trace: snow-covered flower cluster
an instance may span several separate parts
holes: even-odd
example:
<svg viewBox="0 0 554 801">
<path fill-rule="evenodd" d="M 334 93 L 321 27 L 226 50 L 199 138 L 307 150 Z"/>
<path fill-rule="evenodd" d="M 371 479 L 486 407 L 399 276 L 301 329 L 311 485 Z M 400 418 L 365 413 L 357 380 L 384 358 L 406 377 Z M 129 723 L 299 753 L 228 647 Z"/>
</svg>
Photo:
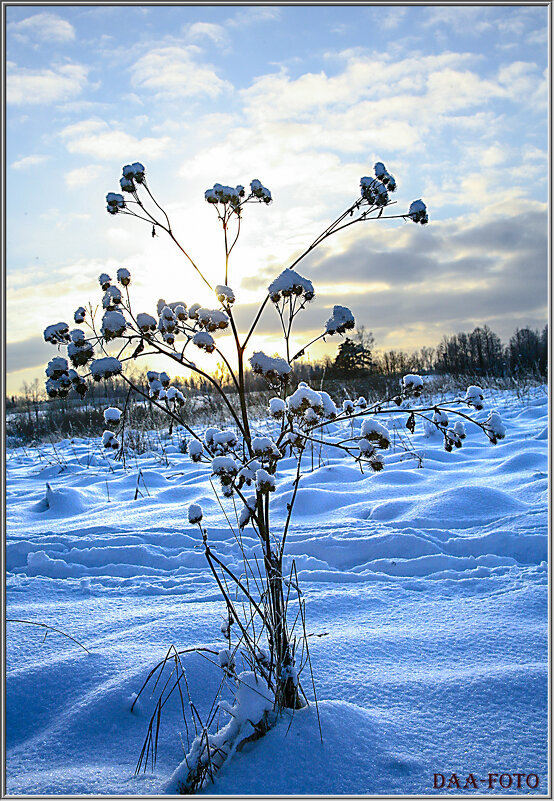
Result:
<svg viewBox="0 0 554 801">
<path fill-rule="evenodd" d="M 211 353 L 215 350 L 216 344 L 214 338 L 208 333 L 204 331 L 200 331 L 195 333 L 192 340 L 195 345 L 199 348 L 206 351 L 206 352 Z"/>
<path fill-rule="evenodd" d="M 121 336 L 125 332 L 127 325 L 124 314 L 119 311 L 111 310 L 106 311 L 102 319 L 101 333 L 106 342 Z"/>
<path fill-rule="evenodd" d="M 337 333 L 342 334 L 347 330 L 353 329 L 355 324 L 355 320 L 351 311 L 346 307 L 339 305 L 335 305 L 331 316 L 325 324 L 325 333 L 331 335 Z"/>
<path fill-rule="evenodd" d="M 95 381 L 99 381 L 105 379 L 118 375 L 122 372 L 122 365 L 118 358 L 112 357 L 103 357 L 93 361 L 90 368 L 91 375 Z"/>
<path fill-rule="evenodd" d="M 188 520 L 189 524 L 193 525 L 198 524 L 202 521 L 203 516 L 203 512 L 201 506 L 197 504 L 190 504 L 188 511 Z"/>
<path fill-rule="evenodd" d="M 222 330 L 226 329 L 229 325 L 229 318 L 225 311 L 208 309 L 203 307 L 199 307 L 196 312 L 196 318 L 200 326 L 210 332 L 213 332 L 219 329 Z"/>
<path fill-rule="evenodd" d="M 403 394 L 408 395 L 412 395 L 415 397 L 419 397 L 423 389 L 423 380 L 419 375 L 411 374 L 406 374 L 401 381 L 401 386 Z"/>
<path fill-rule="evenodd" d="M 121 418 L 121 410 L 115 407 L 109 407 L 104 410 L 104 420 L 107 425 L 115 425 L 119 423 Z"/>
<path fill-rule="evenodd" d="M 309 427 L 324 420 L 333 420 L 338 415 L 339 411 L 330 397 L 325 391 L 317 391 L 311 388 L 304 382 L 300 382 L 295 392 L 286 399 L 286 404 L 287 412 L 291 420 Z"/>
<path fill-rule="evenodd" d="M 201 307 L 201 303 L 193 303 L 190 307 L 188 311 L 188 315 L 191 320 L 197 320 L 198 318 L 198 312 Z"/>
<path fill-rule="evenodd" d="M 419 199 L 412 202 L 410 206 L 408 215 L 412 220 L 413 222 L 422 224 L 423 225 L 427 224 L 429 220 L 426 206 L 424 202 L 420 199 Z"/>
<path fill-rule="evenodd" d="M 125 165 L 122 169 L 122 174 L 125 178 L 136 181 L 139 184 L 144 182 L 145 174 L 145 169 L 144 165 L 139 162 L 136 162 L 130 165 Z"/>
<path fill-rule="evenodd" d="M 80 329 L 73 329 L 70 334 L 71 340 L 67 347 L 67 353 L 73 367 L 85 366 L 94 356 L 94 349 L 91 343 L 85 339 L 84 332 Z"/>
<path fill-rule="evenodd" d="M 195 462 L 200 462 L 202 458 L 203 452 L 203 445 L 199 440 L 193 439 L 188 443 L 187 449 L 192 461 Z"/>
<path fill-rule="evenodd" d="M 115 309 L 122 301 L 122 297 L 121 292 L 118 287 L 113 286 L 109 286 L 104 295 L 102 300 L 102 304 L 104 309 L 110 311 Z"/>
<path fill-rule="evenodd" d="M 261 182 L 257 179 L 251 180 L 250 186 L 252 195 L 267 204 L 271 202 L 272 196 L 270 190 L 263 186 Z"/>
<path fill-rule="evenodd" d="M 255 436 L 252 440 L 252 449 L 254 454 L 263 459 L 280 458 L 282 454 L 277 446 L 270 437 L 262 436 Z"/>
<path fill-rule="evenodd" d="M 77 325 L 81 324 L 85 321 L 86 315 L 86 310 L 83 306 L 79 306 L 81 307 L 78 307 L 74 314 L 74 321 Z"/>
<path fill-rule="evenodd" d="M 239 490 L 245 485 L 250 486 L 255 483 L 257 470 L 261 468 L 263 464 L 258 460 L 253 458 L 248 460 L 248 462 L 239 471 L 236 484 Z M 270 472 L 274 472 L 274 468 L 273 470 Z"/>
<path fill-rule="evenodd" d="M 276 485 L 276 481 L 274 476 L 270 474 L 267 470 L 261 468 L 256 471 L 256 490 L 261 493 L 264 494 L 275 491 Z"/>
<path fill-rule="evenodd" d="M 372 418 L 365 418 L 362 422 L 359 439 L 357 441 L 359 454 L 358 459 L 369 463 L 370 467 L 376 472 L 382 470 L 385 464 L 383 456 L 377 450 L 387 450 L 391 443 L 389 430 L 376 420 Z"/>
<path fill-rule="evenodd" d="M 113 215 L 117 214 L 120 210 L 125 208 L 125 203 L 124 196 L 118 193 L 110 192 L 106 195 L 106 201 L 107 205 L 106 208 L 108 212 Z"/>
<path fill-rule="evenodd" d="M 101 273 L 98 278 L 99 283 L 102 290 L 106 292 L 111 285 L 111 277 L 106 273 Z"/>
<path fill-rule="evenodd" d="M 120 180 L 120 186 L 122 191 L 132 193 L 136 192 L 135 182 L 139 184 L 143 183 L 145 179 L 145 167 L 140 162 L 136 162 L 130 165 L 125 165 L 122 169 L 122 176 Z"/>
<path fill-rule="evenodd" d="M 50 360 L 46 368 L 47 381 L 45 386 L 48 397 L 52 398 L 59 397 L 66 397 L 72 388 L 82 397 L 87 391 L 87 384 L 83 377 L 78 374 L 76 370 L 69 368 L 67 359 L 57 356 Z M 93 357 L 94 352 L 91 344 L 85 340 L 84 332 L 79 329 L 74 329 L 70 335 L 67 323 L 57 323 L 46 328 L 44 332 L 44 340 L 56 345 L 67 344 L 69 359 L 74 367 L 83 366 Z"/>
<path fill-rule="evenodd" d="M 278 303 L 283 298 L 294 296 L 301 296 L 307 301 L 311 301 L 315 294 L 312 282 L 300 275 L 294 270 L 287 268 L 276 278 L 271 283 L 268 287 L 268 291 L 270 299 L 273 303 Z"/>
<path fill-rule="evenodd" d="M 149 396 L 154 400 L 165 401 L 167 408 L 171 408 L 182 407 L 185 403 L 185 398 L 182 392 L 176 387 L 170 386 L 170 377 L 166 372 L 148 371 L 147 378 L 149 385 Z"/>
<path fill-rule="evenodd" d="M 68 372 L 69 371 L 67 359 L 61 357 L 54 357 L 48 364 L 45 370 L 47 377 L 46 387 L 47 393 L 50 397 L 54 397 L 58 396 L 65 397 L 71 388 L 71 383 Z"/>
<path fill-rule="evenodd" d="M 107 430 L 103 432 L 102 440 L 102 444 L 105 449 L 111 449 L 116 450 L 120 448 L 120 442 L 112 431 Z"/>
<path fill-rule="evenodd" d="M 138 328 L 143 334 L 147 335 L 156 330 L 157 326 L 156 319 L 151 315 L 147 313 L 142 312 L 138 313 L 136 319 Z"/>
<path fill-rule="evenodd" d="M 173 310 L 168 306 L 164 306 L 159 315 L 158 326 L 157 326 L 165 342 L 170 345 L 173 345 L 175 341 L 175 331 L 177 327 L 177 319 Z"/>
<path fill-rule="evenodd" d="M 160 316 L 165 307 L 168 307 L 175 315 L 179 319 L 185 320 L 189 316 L 186 310 L 188 305 L 182 301 L 167 302 L 161 297 L 157 302 L 157 314 Z M 200 303 L 195 305 L 199 307 Z"/>
<path fill-rule="evenodd" d="M 233 290 L 229 286 L 223 285 L 217 285 L 215 288 L 215 293 L 219 302 L 226 305 L 231 306 L 235 301 L 235 296 Z"/>
<path fill-rule="evenodd" d="M 129 270 L 125 268 L 119 268 L 117 271 L 117 278 L 118 282 L 125 286 L 129 286 L 131 279 L 131 275 Z"/>
<path fill-rule="evenodd" d="M 390 434 L 387 428 L 372 417 L 368 417 L 362 421 L 361 430 L 361 437 L 374 444 L 378 447 L 384 450 L 388 449 L 391 443 Z"/>
<path fill-rule="evenodd" d="M 270 416 L 278 420 L 282 419 L 286 410 L 286 405 L 285 401 L 278 397 L 274 397 L 270 399 L 268 408 Z"/>
<path fill-rule="evenodd" d="M 233 482 L 239 470 L 239 467 L 233 458 L 228 456 L 215 456 L 212 461 L 212 473 L 219 478 L 223 494 L 227 497 L 233 495 Z"/>
<path fill-rule="evenodd" d="M 44 336 L 44 340 L 53 344 L 63 344 L 70 341 L 69 326 L 66 322 L 60 322 L 55 324 L 47 326 L 44 330 L 43 334 Z"/>
<path fill-rule="evenodd" d="M 204 434 L 204 441 L 214 455 L 225 455 L 237 445 L 238 441 L 236 434 L 231 430 L 222 430 L 216 427 L 209 427 Z"/>
<path fill-rule="evenodd" d="M 239 185 L 235 187 L 227 186 L 217 183 L 212 188 L 205 191 L 204 195 L 207 202 L 213 204 L 222 203 L 220 204 L 225 204 L 229 203 L 233 208 L 239 208 L 241 200 L 245 195 L 245 190 L 243 186 Z"/>
<path fill-rule="evenodd" d="M 122 192 L 132 193 L 136 193 L 137 189 L 136 184 L 141 184 L 145 183 L 145 169 L 144 165 L 138 162 L 122 167 L 122 176 L 120 180 L 120 187 Z M 106 195 L 107 210 L 109 214 L 115 215 L 121 210 L 127 208 L 123 194 L 110 192 Z"/>
<path fill-rule="evenodd" d="M 470 406 L 476 409 L 476 410 L 480 410 L 484 408 L 484 392 L 480 386 L 470 385 L 467 389 L 465 398 L 465 402 Z"/>
<path fill-rule="evenodd" d="M 447 414 L 445 411 L 438 408 L 435 408 L 432 419 L 436 426 L 442 429 L 446 429 L 449 424 L 449 419 Z"/>
<path fill-rule="evenodd" d="M 386 206 L 389 202 L 389 192 L 394 192 L 397 187 L 394 177 L 386 170 L 385 165 L 381 162 L 377 162 L 374 167 L 375 178 L 369 177 L 361 177 L 360 184 L 362 198 L 371 206 L 382 207 Z"/>
<path fill-rule="evenodd" d="M 165 397 L 166 391 L 170 384 L 170 377 L 165 371 L 159 372 L 151 370 L 147 372 L 147 378 L 149 385 L 149 396 L 155 400 Z"/>
<path fill-rule="evenodd" d="M 370 206 L 374 206 L 383 207 L 387 205 L 389 201 L 389 197 L 386 186 L 382 182 L 370 177 L 362 177 L 360 180 L 360 185 L 362 197 L 367 201 Z"/>
<path fill-rule="evenodd" d="M 272 357 L 268 356 L 259 350 L 253 354 L 249 360 L 252 369 L 254 373 L 262 375 L 270 385 L 277 385 L 286 380 L 287 376 L 291 373 L 292 369 L 286 360 L 277 356 Z"/>
<path fill-rule="evenodd" d="M 342 404 L 342 408 L 343 412 L 349 415 L 353 414 L 355 410 L 355 405 L 353 401 L 349 399 L 345 399 Z"/>
<path fill-rule="evenodd" d="M 384 184 L 387 188 L 388 192 L 392 193 L 392 192 L 396 191 L 397 185 L 395 180 L 393 176 L 387 170 L 385 166 L 382 162 L 376 162 L 374 166 L 374 171 L 376 178 Z"/>
<path fill-rule="evenodd" d="M 182 392 L 178 388 L 174 387 L 169 387 L 166 391 L 165 398 L 168 404 L 173 404 L 173 406 L 180 407 L 184 406 L 185 402 L 185 398 Z"/>
<path fill-rule="evenodd" d="M 466 438 L 466 432 L 464 422 L 460 420 L 455 422 L 453 427 L 453 431 L 457 436 L 461 440 Z"/>
<path fill-rule="evenodd" d="M 498 440 L 504 439 L 506 434 L 506 429 L 498 412 L 492 410 L 489 414 L 484 424 L 484 430 L 492 444 L 496 444 Z"/>
</svg>

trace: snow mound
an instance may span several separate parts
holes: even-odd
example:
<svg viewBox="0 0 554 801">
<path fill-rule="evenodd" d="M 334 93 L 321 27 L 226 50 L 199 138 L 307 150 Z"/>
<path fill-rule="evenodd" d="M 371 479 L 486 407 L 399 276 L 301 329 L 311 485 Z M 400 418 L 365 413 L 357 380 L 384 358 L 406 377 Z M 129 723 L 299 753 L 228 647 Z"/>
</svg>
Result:
<svg viewBox="0 0 554 801">
<path fill-rule="evenodd" d="M 320 701 L 319 710 L 323 740 L 321 739 L 315 705 L 295 712 L 291 722 L 288 714 L 267 734 L 253 745 L 234 755 L 232 759 L 221 771 L 214 785 L 207 786 L 202 794 L 233 795 L 239 786 L 243 793 L 255 795 L 365 795 L 383 792 L 379 777 L 386 765 L 390 794 L 405 791 L 407 776 L 421 774 L 423 768 L 415 751 L 407 752 L 394 747 L 393 725 L 382 721 L 379 716 L 366 709 L 344 701 Z"/>
<path fill-rule="evenodd" d="M 32 511 L 40 514 L 45 513 L 52 517 L 65 517 L 77 515 L 85 511 L 87 507 L 83 494 L 79 491 L 72 488 L 62 488 L 53 490 L 47 482 L 45 496 L 31 507 Z"/>
<path fill-rule="evenodd" d="M 522 512 L 527 506 L 505 491 L 487 487 L 465 485 L 452 488 L 417 501 L 399 500 L 385 502 L 376 506 L 371 513 L 371 518 L 379 520 L 392 520 L 409 522 L 420 527 L 451 528 L 463 528 L 476 525 L 480 522 L 499 519 L 515 512 Z"/>
</svg>

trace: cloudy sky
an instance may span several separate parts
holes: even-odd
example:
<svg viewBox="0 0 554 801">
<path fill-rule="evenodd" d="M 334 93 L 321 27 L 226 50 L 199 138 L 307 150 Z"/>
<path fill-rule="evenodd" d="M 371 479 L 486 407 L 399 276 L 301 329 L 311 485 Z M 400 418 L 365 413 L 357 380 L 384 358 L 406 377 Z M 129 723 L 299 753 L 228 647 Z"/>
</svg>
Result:
<svg viewBox="0 0 554 801">
<path fill-rule="evenodd" d="M 229 281 L 241 303 L 237 316 L 246 326 L 269 281 L 358 196 L 360 176 L 371 175 L 374 161 L 382 160 L 398 182 L 396 211 L 407 210 L 412 199 L 424 198 L 431 221 L 425 228 L 399 219 L 356 225 L 330 239 L 297 269 L 313 281 L 318 295 L 295 329 L 298 347 L 320 332 L 334 303 L 351 306 L 358 322 L 374 332 L 377 348 L 410 348 L 436 344 L 443 335 L 487 323 L 505 340 L 517 326 L 543 327 L 547 317 L 548 77 L 548 6 L 478 6 L 55 6 L 7 6 L 7 316 L 8 392 L 18 392 L 24 382 L 44 377 L 44 363 L 55 353 L 41 338 L 46 324 L 71 319 L 75 307 L 100 300 L 97 275 L 124 266 L 132 271 L 135 310 L 154 312 L 157 298 L 214 304 L 171 241 L 152 237 L 149 227 L 127 217 L 110 217 L 105 211 L 104 194 L 117 190 L 122 165 L 139 159 L 146 165 L 151 188 L 170 214 L 175 233 L 213 283 L 223 282 L 222 241 L 214 210 L 203 201 L 203 191 L 217 182 L 234 185 L 258 178 L 273 192 L 274 203 L 246 206 L 241 237 L 232 258 Z M 262 319 L 254 345 L 279 353 L 278 320 L 270 308 Z"/>
</svg>

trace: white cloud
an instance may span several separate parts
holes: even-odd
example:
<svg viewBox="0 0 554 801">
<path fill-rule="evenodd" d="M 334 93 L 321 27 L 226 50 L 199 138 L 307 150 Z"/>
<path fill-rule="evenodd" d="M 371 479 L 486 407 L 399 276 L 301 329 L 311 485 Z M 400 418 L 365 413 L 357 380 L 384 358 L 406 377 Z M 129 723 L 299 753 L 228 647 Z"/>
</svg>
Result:
<svg viewBox="0 0 554 801">
<path fill-rule="evenodd" d="M 293 80 L 285 70 L 257 78 L 250 87 L 240 93 L 244 104 L 244 116 L 257 132 L 278 137 L 287 153 L 322 147 L 353 153 L 375 150 L 385 153 L 396 150 L 413 151 L 428 147 L 429 136 L 435 136 L 445 127 L 454 123 L 461 128 L 466 127 L 469 120 L 474 129 L 490 135 L 490 115 L 482 114 L 476 118 L 476 107 L 494 98 L 507 99 L 515 90 L 493 79 L 486 80 L 466 67 L 475 58 L 470 54 L 445 53 L 437 56 L 412 56 L 394 62 L 382 57 L 368 57 L 348 53 L 344 70 L 330 77 L 324 72 L 304 74 Z"/>
<path fill-rule="evenodd" d="M 397 6 L 392 8 L 382 15 L 379 20 L 379 25 L 385 30 L 395 30 L 403 21 L 407 13 L 407 9 L 402 7 Z"/>
<path fill-rule="evenodd" d="M 529 62 L 515 61 L 500 69 L 498 77 L 499 83 L 503 85 L 512 98 L 521 102 L 527 102 L 544 105 L 548 99 L 548 76 L 545 70 L 542 81 L 537 72 L 537 65 Z"/>
<path fill-rule="evenodd" d="M 494 27 L 487 18 L 490 15 L 488 9 L 477 6 L 457 6 L 442 6 L 426 9 L 426 19 L 423 26 L 430 27 L 442 25 L 453 28 L 457 31 L 472 35 L 479 35 L 490 30 Z"/>
<path fill-rule="evenodd" d="M 153 159 L 164 155 L 168 150 L 171 140 L 168 136 L 137 138 L 102 120 L 96 119 L 90 119 L 65 127 L 59 134 L 65 142 L 69 152 L 90 156 L 102 160 L 112 160 L 117 157 L 124 161 L 128 159 L 132 160 L 139 157 Z"/>
<path fill-rule="evenodd" d="M 304 74 L 292 80 L 284 69 L 279 73 L 266 75 L 256 79 L 250 87 L 241 93 L 247 104 L 250 115 L 266 119 L 313 119 L 335 104 L 339 113 L 346 113 L 360 102 L 373 103 L 378 120 L 404 109 L 403 117 L 407 120 L 420 118 L 422 108 L 426 107 L 433 112 L 442 112 L 467 105 L 467 101 L 471 99 L 471 105 L 490 97 L 492 92 L 503 93 L 467 70 L 461 71 L 474 57 L 470 54 L 445 53 L 437 56 L 411 57 L 392 62 L 385 57 L 358 56 L 348 53 L 346 67 L 341 73 L 330 77 L 324 72 Z M 458 86 L 453 94 L 451 86 L 444 87 L 459 79 L 462 98 L 458 98 Z"/>
<path fill-rule="evenodd" d="M 169 99 L 181 97 L 192 97 L 206 95 L 214 99 L 224 91 L 232 89 L 232 84 L 218 77 L 212 65 L 198 62 L 199 50 L 196 46 L 190 45 L 185 47 L 170 46 L 154 48 L 137 60 L 131 69 L 131 82 L 135 88 L 150 90 L 162 97 Z"/>
<path fill-rule="evenodd" d="M 188 39 L 192 41 L 204 38 L 208 38 L 217 45 L 227 45 L 228 41 L 228 37 L 224 27 L 218 24 L 203 22 L 196 22 L 184 27 L 184 32 Z"/>
<path fill-rule="evenodd" d="M 84 165 L 84 166 L 68 171 L 64 177 L 66 185 L 69 189 L 80 189 L 94 182 L 103 172 L 102 168 L 98 165 Z"/>
<path fill-rule="evenodd" d="M 545 25 L 545 27 L 540 29 L 534 30 L 528 33 L 525 40 L 527 44 L 539 46 L 545 48 L 545 52 L 548 45 L 548 29 Z"/>
<path fill-rule="evenodd" d="M 48 160 L 49 156 L 37 154 L 33 154 L 28 156 L 23 157 L 13 162 L 10 166 L 14 169 L 28 169 L 36 166 L 43 163 Z"/>
<path fill-rule="evenodd" d="M 52 13 L 45 12 L 33 15 L 18 22 L 12 22 L 7 25 L 8 34 L 12 34 L 21 41 L 26 41 L 33 39 L 48 42 L 54 42 L 61 43 L 75 40 L 75 31 L 72 25 L 66 20 Z"/>
<path fill-rule="evenodd" d="M 15 105 L 36 104 L 47 104 L 68 99 L 78 94 L 86 87 L 88 67 L 77 64 L 67 64 L 55 67 L 38 70 L 17 67 L 15 64 L 8 64 L 6 77 L 7 87 L 7 102 Z"/>
<path fill-rule="evenodd" d="M 246 7 L 235 13 L 232 17 L 227 20 L 227 25 L 234 27 L 242 27 L 253 24 L 275 21 L 279 19 L 281 15 L 281 10 L 279 7 L 261 6 L 253 6 L 251 7 Z"/>
<path fill-rule="evenodd" d="M 496 23 L 499 30 L 505 33 L 512 34 L 520 38 L 529 26 L 541 21 L 544 25 L 545 33 L 547 29 L 547 10 L 546 5 L 541 8 L 540 6 L 530 6 L 528 7 L 516 6 L 505 9 L 505 16 L 498 19 Z"/>
</svg>

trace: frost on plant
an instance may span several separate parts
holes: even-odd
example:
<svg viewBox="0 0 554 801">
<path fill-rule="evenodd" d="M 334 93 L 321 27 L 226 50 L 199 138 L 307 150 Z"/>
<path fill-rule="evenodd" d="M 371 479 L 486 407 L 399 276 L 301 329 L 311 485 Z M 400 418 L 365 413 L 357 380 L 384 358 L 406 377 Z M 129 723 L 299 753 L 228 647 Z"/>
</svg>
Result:
<svg viewBox="0 0 554 801">
<path fill-rule="evenodd" d="M 106 195 L 106 213 L 145 222 L 153 235 L 166 234 L 181 252 L 185 268 L 196 273 L 206 287 L 203 299 L 153 300 L 149 308 L 135 309 L 132 301 L 133 275 L 124 267 L 98 275 L 99 303 L 78 307 L 73 314 L 76 330 L 63 321 L 46 327 L 43 339 L 68 353 L 54 357 L 46 367 L 48 396 L 65 398 L 71 390 L 85 395 L 90 381 L 100 382 L 116 376 L 188 434 L 186 450 L 191 460 L 205 471 L 245 558 L 238 576 L 211 542 L 209 521 L 198 504 L 189 505 L 184 525 L 193 526 L 211 575 L 221 595 L 224 619 L 213 635 L 224 639 L 213 646 L 178 651 L 173 647 L 147 678 L 158 687 L 157 711 L 161 709 L 172 693 L 182 692 L 183 654 L 196 650 L 213 654 L 212 667 L 222 673 L 222 683 L 231 689 L 232 703 L 220 698 L 214 706 L 230 719 L 217 729 L 213 716 L 202 723 L 170 785 L 181 793 L 201 789 L 240 745 L 265 734 L 284 709 L 298 709 L 307 704 L 313 683 L 305 623 L 305 600 L 299 587 L 294 560 L 285 562 L 287 538 L 306 461 L 306 450 L 314 444 L 336 448 L 348 455 L 360 470 L 382 471 L 394 437 L 385 421 L 402 415 L 406 431 L 413 433 L 418 424 L 442 437 L 446 451 L 461 447 L 466 434 L 464 422 L 472 421 L 493 444 L 506 435 L 500 416 L 493 410 L 484 421 L 467 414 L 484 409 L 484 393 L 478 386 L 469 387 L 465 396 L 450 404 L 426 406 L 418 401 L 425 386 L 420 375 L 405 375 L 397 392 L 372 405 L 363 397 L 337 405 L 327 392 L 294 380 L 294 363 L 314 342 L 345 334 L 356 326 L 353 311 L 340 303 L 321 313 L 320 333 L 295 353 L 290 352 L 295 319 L 316 298 L 313 282 L 296 270 L 301 261 L 326 240 L 353 225 L 394 219 L 427 225 L 429 216 L 423 200 L 414 200 L 406 212 L 387 214 L 397 182 L 381 161 L 374 165 L 374 177 L 361 177 L 359 195 L 305 250 L 270 282 L 247 331 L 240 331 L 235 314 L 237 295 L 230 279 L 230 258 L 238 241 L 246 207 L 265 215 L 273 194 L 256 178 L 246 187 L 215 183 L 203 196 L 222 229 L 225 257 L 216 275 L 194 258 L 176 236 L 168 215 L 153 194 L 144 164 L 136 162 L 123 167 L 119 190 Z M 127 363 L 151 356 L 166 356 L 168 366 L 202 378 L 222 400 L 228 419 L 227 428 L 212 426 L 203 431 L 186 423 L 181 413 L 188 402 L 167 371 L 147 371 L 148 387 L 138 386 L 126 369 Z M 115 459 L 125 446 L 125 409 L 110 407 L 104 413 L 103 449 Z M 246 386 L 247 370 L 262 377 L 272 390 L 265 430 L 252 416 Z M 251 346 L 262 313 L 269 304 L 280 319 L 282 335 L 268 353 Z M 280 484 L 280 466 L 284 458 L 295 466 L 283 520 L 278 518 L 272 504 Z M 160 716 L 153 712 L 137 771 L 154 761 Z M 201 350 L 203 359 L 222 359 L 231 377 L 233 392 L 226 391 L 212 371 L 195 363 Z M 251 558 L 242 543 L 242 532 L 249 528 L 263 558 Z M 235 345 L 232 358 L 220 348 L 220 336 L 225 332 Z M 170 664 L 170 677 L 158 681 Z M 345 423 L 350 435 L 338 436 Z"/>
</svg>

